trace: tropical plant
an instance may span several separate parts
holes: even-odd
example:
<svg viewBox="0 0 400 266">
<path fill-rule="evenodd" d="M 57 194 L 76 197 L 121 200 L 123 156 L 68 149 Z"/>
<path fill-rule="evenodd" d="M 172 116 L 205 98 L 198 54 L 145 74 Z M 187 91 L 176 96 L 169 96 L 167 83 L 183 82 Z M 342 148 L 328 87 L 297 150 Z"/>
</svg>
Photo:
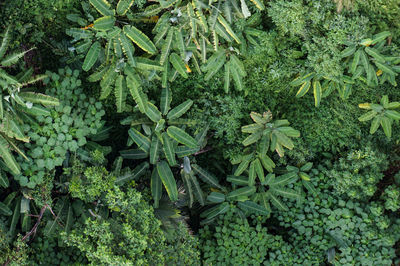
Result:
<svg viewBox="0 0 400 266">
<path fill-rule="evenodd" d="M 97 67 L 95 72 L 87 79 L 92 82 L 100 81 L 101 92 L 100 99 L 106 99 L 114 89 L 117 111 L 120 112 L 131 109 L 126 104 L 126 97 L 128 89 L 133 98 L 141 106 L 141 102 L 147 100 L 142 91 L 142 79 L 147 80 L 151 80 L 156 71 L 162 71 L 163 69 L 158 63 L 148 58 L 148 55 L 153 55 L 157 53 L 157 49 L 151 40 L 144 33 L 134 26 L 132 22 L 134 19 L 130 11 L 134 0 L 120 0 L 115 8 L 105 0 L 89 0 L 90 4 L 100 13 L 101 17 L 96 19 L 89 13 L 89 7 L 86 7 L 86 17 L 83 17 L 78 14 L 69 14 L 68 19 L 79 24 L 81 28 L 70 28 L 66 33 L 75 39 L 71 42 L 75 43 L 75 49 L 78 54 L 84 55 L 84 61 L 82 67 L 83 71 L 88 71 L 94 67 Z M 136 50 L 135 45 L 142 50 Z M 141 108 L 141 113 L 146 110 Z"/>
<path fill-rule="evenodd" d="M 367 103 L 359 104 L 359 107 L 363 109 L 370 110 L 369 112 L 359 117 L 358 120 L 362 122 L 368 121 L 373 119 L 371 125 L 370 130 L 370 134 L 374 134 L 380 126 L 381 126 L 385 134 L 388 138 L 391 138 L 392 132 L 392 125 L 393 121 L 397 121 L 400 120 L 400 113 L 394 110 L 400 107 L 400 102 L 389 102 L 388 96 L 384 95 L 381 99 L 380 104 Z"/>
<path fill-rule="evenodd" d="M 280 157 L 284 157 L 284 147 L 291 150 L 294 146 L 291 137 L 300 137 L 300 132 L 289 126 L 291 124 L 286 120 L 278 120 L 272 121 L 272 113 L 269 111 L 262 114 L 251 112 L 250 116 L 255 123 L 248 125 L 242 127 L 242 132 L 252 134 L 242 141 L 243 146 L 252 146 L 245 149 L 243 155 L 236 156 L 231 162 L 234 164 L 239 164 L 234 174 L 234 175 L 239 176 L 249 167 L 249 185 L 255 184 L 253 183 L 257 175 L 261 182 L 264 182 L 264 169 L 265 169 L 272 174 L 275 164 L 268 155 L 268 151 L 276 151 Z"/>
<path fill-rule="evenodd" d="M 341 52 L 341 56 L 344 60 L 347 71 L 352 77 L 353 80 L 359 79 L 366 83 L 369 86 L 377 86 L 386 82 L 387 81 L 396 87 L 396 77 L 399 72 L 400 74 L 400 57 L 391 55 L 392 48 L 386 45 L 386 40 L 392 33 L 385 31 L 377 34 L 371 38 L 365 39 L 358 43 L 350 42 L 346 42 L 347 47 Z"/>
<path fill-rule="evenodd" d="M 122 157 L 128 159 L 142 159 L 147 158 L 150 161 L 142 163 L 144 168 L 148 168 L 153 165 L 151 177 L 151 189 L 156 208 L 162 194 L 162 186 L 163 184 L 172 202 L 178 200 L 178 193 L 176 181 L 173 173 L 170 167 L 179 167 L 177 158 L 186 158 L 182 167 L 184 183 L 187 184 L 188 192 L 192 191 L 188 182 L 190 182 L 196 189 L 198 195 L 197 198 L 201 198 L 201 191 L 193 172 L 192 167 L 208 182 L 212 185 L 218 185 L 216 178 L 207 179 L 208 175 L 204 174 L 202 170 L 195 165 L 190 166 L 190 160 L 186 157 L 199 151 L 200 145 L 206 135 L 204 131 L 197 134 L 195 138 L 191 136 L 182 129 L 182 125 L 189 124 L 193 122 L 181 118 L 193 104 L 193 100 L 188 100 L 171 109 L 170 104 L 172 100 L 171 90 L 167 88 L 163 88 L 161 93 L 160 110 L 153 104 L 147 101 L 146 118 L 141 118 L 137 119 L 133 116 L 128 117 L 121 122 L 123 124 L 129 124 L 131 127 L 128 132 L 130 138 L 128 141 L 129 146 L 136 142 L 138 149 L 125 150 L 120 152 Z M 142 127 L 144 135 L 137 128 Z"/>
<path fill-rule="evenodd" d="M 25 123 L 32 120 L 31 116 L 45 115 L 49 115 L 51 112 L 44 107 L 59 105 L 59 101 L 55 98 L 43 94 L 27 91 L 23 88 L 44 78 L 44 74 L 32 78 L 33 68 L 23 71 L 15 76 L 7 73 L 5 69 L 12 67 L 29 51 L 7 53 L 8 47 L 10 40 L 9 27 L 4 34 L 0 48 L 0 141 L 0 154 L 5 164 L 4 168 L 16 175 L 20 174 L 20 167 L 13 156 L 11 151 L 15 151 L 29 161 L 29 159 L 17 145 L 15 141 L 29 142 L 29 137 L 24 134 L 22 127 Z"/>
</svg>

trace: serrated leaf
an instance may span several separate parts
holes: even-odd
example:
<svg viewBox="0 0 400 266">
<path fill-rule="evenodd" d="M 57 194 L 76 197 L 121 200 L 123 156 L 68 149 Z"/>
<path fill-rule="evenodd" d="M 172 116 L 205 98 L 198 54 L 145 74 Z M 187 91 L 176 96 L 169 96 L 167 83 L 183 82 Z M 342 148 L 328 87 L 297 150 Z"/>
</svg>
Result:
<svg viewBox="0 0 400 266">
<path fill-rule="evenodd" d="M 370 134 L 374 134 L 379 127 L 379 126 L 381 122 L 382 116 L 376 116 L 372 121 L 370 129 Z"/>
</svg>

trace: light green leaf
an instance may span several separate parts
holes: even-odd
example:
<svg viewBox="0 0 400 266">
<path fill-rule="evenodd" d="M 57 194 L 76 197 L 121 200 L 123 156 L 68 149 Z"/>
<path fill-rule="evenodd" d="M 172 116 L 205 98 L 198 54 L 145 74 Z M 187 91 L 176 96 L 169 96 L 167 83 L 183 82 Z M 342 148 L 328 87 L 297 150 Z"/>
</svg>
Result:
<svg viewBox="0 0 400 266">
<path fill-rule="evenodd" d="M 163 115 L 166 115 L 170 109 L 170 104 L 172 100 L 172 93 L 170 89 L 165 87 L 161 90 L 161 99 L 160 108 Z"/>
<path fill-rule="evenodd" d="M 99 42 L 94 42 L 90 48 L 87 54 L 83 63 L 82 68 L 85 71 L 89 71 L 93 66 L 96 62 L 100 54 L 100 49 L 101 47 Z"/>
<path fill-rule="evenodd" d="M 191 148 L 195 148 L 199 146 L 198 145 L 197 141 L 183 130 L 177 127 L 173 126 L 169 126 L 167 130 L 168 135 L 179 143 L 180 143 Z"/>
<path fill-rule="evenodd" d="M 264 207 L 254 202 L 250 201 L 246 201 L 242 202 L 238 202 L 238 207 L 242 209 L 244 211 L 250 213 L 265 215 L 268 215 L 270 212 Z"/>
<path fill-rule="evenodd" d="M 106 31 L 112 29 L 115 23 L 115 18 L 112 16 L 103 16 L 105 17 L 98 18 L 98 19 L 94 21 L 94 25 L 93 28 L 100 31 Z"/>
<path fill-rule="evenodd" d="M 150 102 L 148 102 L 147 105 L 147 109 L 145 113 L 149 119 L 156 123 L 161 120 L 162 116 L 161 117 L 161 113 L 155 105 Z"/>
<path fill-rule="evenodd" d="M 162 135 L 163 145 L 163 150 L 166 158 L 169 164 L 169 165 L 174 166 L 177 164 L 175 156 L 175 149 L 174 145 L 172 141 L 166 132 L 165 131 Z"/>
<path fill-rule="evenodd" d="M 225 201 L 225 195 L 219 192 L 212 192 L 208 195 L 207 199 L 209 202 L 214 203 L 220 203 Z"/>
<path fill-rule="evenodd" d="M 98 12 L 104 16 L 108 16 L 113 15 L 113 13 L 111 9 L 111 5 L 105 0 L 89 0 L 90 4 L 92 4 L 92 5 Z"/>
<path fill-rule="evenodd" d="M 153 43 L 145 34 L 135 27 L 130 25 L 126 25 L 123 29 L 124 33 L 137 45 L 143 50 L 150 54 L 155 54 L 157 51 L 157 49 Z"/>
<path fill-rule="evenodd" d="M 152 172 L 151 179 L 151 189 L 152 195 L 154 202 L 154 207 L 157 208 L 159 207 L 159 200 L 161 199 L 162 193 L 162 182 L 158 174 L 158 172 L 156 168 L 154 168 Z"/>
<path fill-rule="evenodd" d="M 170 199 L 174 202 L 178 200 L 178 193 L 176 183 L 174 177 L 170 168 L 167 162 L 166 161 L 162 161 L 158 163 L 157 164 L 157 168 L 158 174 L 161 179 L 164 186 L 165 187 Z"/>
<path fill-rule="evenodd" d="M 117 5 L 116 10 L 117 14 L 121 15 L 121 16 L 125 15 L 130 8 L 134 2 L 134 0 L 119 0 L 118 4 Z"/>
<path fill-rule="evenodd" d="M 152 164 L 156 164 L 157 160 L 158 162 L 160 148 L 161 144 L 157 136 L 155 135 L 153 135 L 152 138 L 150 150 L 150 163 Z"/>
<path fill-rule="evenodd" d="M 139 148 L 147 153 L 149 153 L 151 142 L 150 144 L 150 139 L 142 134 L 140 132 L 133 128 L 132 128 L 128 130 L 128 133 L 132 140 L 137 144 Z"/>
<path fill-rule="evenodd" d="M 175 69 L 182 77 L 187 78 L 188 78 L 186 66 L 184 61 L 175 53 L 171 53 L 169 57 L 169 60 L 172 65 Z"/>
<path fill-rule="evenodd" d="M 214 187 L 222 189 L 222 188 L 219 184 L 217 178 L 196 164 L 192 164 L 191 166 L 192 168 L 199 176 L 203 181 L 213 186 Z"/>
<path fill-rule="evenodd" d="M 189 110 L 193 103 L 193 101 L 191 100 L 186 100 L 186 101 L 177 106 L 170 111 L 169 112 L 167 116 L 168 121 L 169 120 L 173 120 L 178 118 L 182 116 L 188 110 Z"/>
</svg>

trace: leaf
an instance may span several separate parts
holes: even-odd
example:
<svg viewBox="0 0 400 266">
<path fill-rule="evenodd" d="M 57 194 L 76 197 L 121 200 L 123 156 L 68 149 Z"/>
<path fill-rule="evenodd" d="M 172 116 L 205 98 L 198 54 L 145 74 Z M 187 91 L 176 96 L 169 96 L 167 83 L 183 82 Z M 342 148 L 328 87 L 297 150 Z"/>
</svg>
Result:
<svg viewBox="0 0 400 266">
<path fill-rule="evenodd" d="M 296 94 L 296 97 L 300 98 L 301 97 L 305 95 L 308 91 L 310 87 L 311 83 L 310 81 L 306 81 L 308 82 L 304 82 Z"/>
<path fill-rule="evenodd" d="M 258 131 L 258 132 L 252 134 L 245 139 L 244 139 L 242 143 L 244 146 L 248 146 L 256 142 L 260 139 L 262 135 L 262 131 Z"/>
<path fill-rule="evenodd" d="M 115 92 L 117 111 L 118 113 L 123 112 L 125 108 L 126 102 L 126 83 L 125 78 L 123 75 L 119 75 L 116 80 L 115 83 Z"/>
<path fill-rule="evenodd" d="M 134 0 L 119 0 L 118 4 L 117 5 L 116 10 L 117 14 L 121 15 L 121 16 L 125 15 L 130 8 L 134 2 Z"/>
<path fill-rule="evenodd" d="M 358 118 L 359 121 L 362 122 L 370 120 L 376 116 L 377 114 L 377 112 L 373 110 L 363 115 Z"/>
<path fill-rule="evenodd" d="M 242 126 L 241 131 L 244 133 L 254 133 L 260 130 L 264 129 L 264 125 L 263 124 L 259 124 L 255 123 L 254 124 L 246 125 L 247 126 Z"/>
<path fill-rule="evenodd" d="M 199 176 L 203 181 L 213 186 L 214 187 L 222 189 L 222 186 L 219 185 L 217 178 L 206 171 L 196 164 L 191 164 L 192 168 Z"/>
<path fill-rule="evenodd" d="M 10 170 L 12 174 L 17 175 L 21 174 L 20 173 L 20 168 L 18 164 L 10 152 L 10 150 L 8 142 L 0 134 L 0 156 L 4 161 L 6 165 Z"/>
<path fill-rule="evenodd" d="M 304 172 L 311 170 L 313 165 L 313 163 L 311 162 L 307 162 L 307 163 L 303 165 L 300 169 L 302 171 L 306 171 Z"/>
<path fill-rule="evenodd" d="M 147 110 L 148 106 L 148 102 L 147 97 L 143 92 L 140 83 L 139 79 L 136 75 L 135 77 L 128 76 L 127 79 L 127 86 L 130 90 L 130 92 L 132 96 L 139 108 L 140 112 L 145 113 Z"/>
<path fill-rule="evenodd" d="M 345 58 L 351 56 L 356 50 L 356 45 L 351 45 L 353 46 L 350 46 L 343 50 L 340 55 L 341 58 Z"/>
<path fill-rule="evenodd" d="M 0 59 L 4 56 L 7 50 L 9 44 L 10 38 L 10 33 L 9 35 L 10 29 L 10 27 L 8 27 L 4 34 L 1 45 L 0 46 Z"/>
<path fill-rule="evenodd" d="M 125 183 L 130 181 L 131 180 L 135 180 L 146 173 L 146 171 L 149 167 L 149 163 L 148 162 L 144 162 L 135 167 L 135 169 L 131 172 L 129 172 L 121 176 L 117 177 L 116 181 L 115 179 L 115 184 L 119 186 L 123 185 Z"/>
<path fill-rule="evenodd" d="M 219 192 L 212 192 L 208 195 L 207 199 L 209 202 L 214 203 L 220 203 L 225 201 L 225 195 Z"/>
<path fill-rule="evenodd" d="M 274 180 L 271 184 L 270 182 L 270 186 L 284 186 L 290 184 L 294 182 L 298 179 L 297 173 L 293 172 L 292 172 L 285 174 L 278 177 L 274 179 Z"/>
<path fill-rule="evenodd" d="M 273 133 L 274 134 L 276 135 L 278 143 L 285 147 L 289 149 L 293 149 L 294 145 L 290 138 L 285 135 L 285 134 L 278 130 L 274 130 Z"/>
<path fill-rule="evenodd" d="M 382 116 L 376 116 L 372 121 L 370 129 L 370 134 L 374 134 L 378 128 L 381 122 Z"/>
<path fill-rule="evenodd" d="M 141 134 L 140 132 L 133 128 L 128 129 L 128 133 L 132 140 L 136 143 L 139 148 L 147 153 L 149 153 L 150 145 L 150 139 L 147 137 Z"/>
<path fill-rule="evenodd" d="M 265 7 L 262 1 L 263 0 L 249 0 L 255 5 L 256 5 L 257 8 L 262 11 L 263 9 L 264 11 Z"/>
<path fill-rule="evenodd" d="M 252 186 L 254 185 L 256 176 L 255 167 L 254 161 L 250 163 L 249 172 L 248 186 Z"/>
<path fill-rule="evenodd" d="M 158 163 L 157 164 L 157 168 L 158 174 L 160 177 L 164 186 L 165 187 L 170 199 L 174 202 L 178 200 L 178 193 L 176 183 L 174 177 L 170 168 L 166 161 L 162 161 Z"/>
<path fill-rule="evenodd" d="M 181 58 L 184 58 L 186 53 L 184 39 L 182 33 L 183 32 L 179 29 L 175 28 L 174 33 L 177 47 L 180 52 L 181 56 Z"/>
<path fill-rule="evenodd" d="M 147 109 L 145 113 L 150 120 L 156 123 L 160 121 L 162 117 L 161 114 L 161 113 L 155 105 L 149 102 L 147 104 Z"/>
<path fill-rule="evenodd" d="M 229 63 L 224 65 L 224 89 L 225 93 L 228 93 L 229 92 L 230 82 L 231 77 L 230 76 L 230 67 L 231 63 L 230 65 Z"/>
<path fill-rule="evenodd" d="M 90 70 L 96 62 L 100 54 L 100 43 L 96 41 L 96 42 L 93 43 L 88 52 L 85 58 L 83 63 L 82 68 L 86 72 Z"/>
<path fill-rule="evenodd" d="M 192 208 L 194 200 L 194 195 L 192 182 L 190 180 L 190 175 L 185 171 L 181 171 L 182 181 L 183 179 L 184 187 L 186 192 L 189 197 L 189 202 L 188 204 L 189 208 Z"/>
<path fill-rule="evenodd" d="M 163 71 L 164 69 L 164 67 L 160 65 L 155 61 L 147 58 L 141 57 L 137 57 L 136 60 L 136 65 L 137 69 L 151 71 Z"/>
<path fill-rule="evenodd" d="M 147 158 L 149 154 L 144 151 L 139 149 L 129 149 L 131 150 L 126 150 L 120 151 L 120 155 L 125 159 L 134 159 L 134 160 Z"/>
<path fill-rule="evenodd" d="M 189 175 L 190 181 L 193 185 L 195 194 L 197 199 L 202 206 L 206 205 L 205 204 L 205 201 L 204 196 L 198 181 L 196 177 L 194 176 L 193 172 L 190 172 Z"/>
<path fill-rule="evenodd" d="M 357 51 L 354 56 L 349 72 L 354 74 L 356 71 L 357 67 L 359 63 L 360 58 L 361 50 L 357 50 Z"/>
<path fill-rule="evenodd" d="M 127 38 L 125 34 L 120 34 L 119 39 L 120 44 L 124 53 L 128 60 L 128 63 L 133 67 L 137 66 L 136 65 L 136 60 L 134 59 L 134 55 L 135 49 L 131 41 Z"/>
<path fill-rule="evenodd" d="M 13 65 L 17 63 L 20 58 L 21 58 L 27 53 L 33 49 L 31 49 L 26 51 L 18 53 L 14 53 L 10 54 L 3 59 L 0 63 L 1 66 L 4 67 L 8 67 Z"/>
<path fill-rule="evenodd" d="M 235 176 L 239 176 L 247 169 L 250 162 L 250 160 L 243 160 L 239 165 L 235 171 L 234 174 Z"/>
<path fill-rule="evenodd" d="M 154 202 L 154 207 L 157 208 L 159 207 L 159 200 L 161 199 L 162 193 L 162 182 L 158 174 L 158 172 L 156 168 L 154 168 L 152 172 L 151 179 L 151 191 Z"/>
<path fill-rule="evenodd" d="M 200 217 L 204 218 L 207 217 L 207 219 L 211 219 L 215 217 L 228 211 L 230 207 L 229 203 L 228 202 L 224 202 L 220 204 L 209 209 L 205 211 L 200 214 Z"/>
<path fill-rule="evenodd" d="M 26 101 L 34 103 L 39 103 L 45 106 L 57 106 L 59 105 L 59 101 L 57 98 L 49 96 L 44 94 L 32 92 L 21 92 L 20 91 L 19 96 Z"/>
<path fill-rule="evenodd" d="M 296 199 L 300 196 L 295 190 L 291 189 L 282 188 L 278 187 L 274 187 L 272 190 L 273 193 L 287 198 Z"/>
<path fill-rule="evenodd" d="M 168 135 L 179 143 L 180 143 L 191 148 L 197 148 L 198 146 L 198 144 L 196 140 L 185 132 L 185 131 L 177 127 L 173 126 L 169 126 L 167 130 Z"/>
<path fill-rule="evenodd" d="M 238 202 L 238 207 L 242 209 L 244 211 L 250 213 L 265 215 L 268 215 L 270 212 L 264 207 L 254 202 L 250 201 L 246 201 L 242 202 Z"/>
<path fill-rule="evenodd" d="M 175 166 L 177 163 L 175 157 L 175 149 L 174 145 L 172 141 L 166 132 L 165 131 L 162 135 L 163 145 L 163 150 L 166 158 L 170 166 Z"/>
<path fill-rule="evenodd" d="M 161 144 L 157 136 L 155 135 L 153 135 L 152 138 L 150 150 L 150 159 L 149 159 L 151 164 L 156 164 L 157 160 L 158 162 L 160 148 Z"/>
<path fill-rule="evenodd" d="M 177 106 L 170 111 L 169 112 L 167 116 L 168 121 L 169 120 L 173 120 L 178 118 L 182 116 L 188 110 L 189 110 L 193 103 L 193 101 L 191 100 L 186 100 L 186 101 Z"/>
<path fill-rule="evenodd" d="M 222 15 L 219 15 L 218 18 L 218 20 L 222 25 L 231 37 L 239 44 L 241 43 L 240 39 L 238 37 L 234 32 L 227 21 L 225 19 Z"/>
<path fill-rule="evenodd" d="M 242 91 L 243 89 L 243 81 L 241 76 L 240 75 L 238 70 L 235 66 L 231 65 L 229 69 L 230 69 L 231 74 L 235 84 L 235 88 L 239 91 Z"/>
<path fill-rule="evenodd" d="M 239 176 L 235 176 L 231 175 L 227 177 L 227 181 L 233 184 L 241 186 L 244 186 L 248 185 L 248 179 L 247 177 Z"/>
<path fill-rule="evenodd" d="M 31 200 L 25 197 L 22 197 L 21 200 L 20 213 L 28 213 L 30 209 L 29 205 L 30 201 Z"/>
<path fill-rule="evenodd" d="M 392 133 L 391 122 L 390 118 L 389 118 L 385 116 L 383 116 L 380 121 L 380 123 L 384 131 L 385 135 L 389 138 L 391 138 Z"/>
<path fill-rule="evenodd" d="M 281 210 L 288 211 L 288 210 L 287 206 L 280 201 L 276 196 L 271 193 L 268 193 L 268 195 L 271 200 L 272 204 L 276 207 Z"/>
<path fill-rule="evenodd" d="M 227 194 L 226 198 L 227 200 L 231 200 L 240 197 L 249 196 L 253 195 L 256 191 L 256 188 L 253 186 L 246 186 L 248 187 L 244 187 L 234 190 Z"/>
<path fill-rule="evenodd" d="M 375 35 L 374 36 L 374 37 L 371 43 L 371 45 L 374 45 L 379 42 L 385 39 L 391 35 L 392 34 L 388 31 L 384 31 L 379 33 Z"/>
<path fill-rule="evenodd" d="M 9 180 L 8 180 L 7 176 L 3 175 L 1 171 L 0 172 L 0 186 L 2 186 L 4 188 L 8 188 L 9 184 Z"/>
<path fill-rule="evenodd" d="M 157 49 L 153 43 L 145 34 L 135 27 L 131 25 L 125 25 L 123 28 L 124 33 L 137 45 L 143 50 L 150 54 L 155 54 L 157 51 Z"/>
<path fill-rule="evenodd" d="M 112 29 L 115 23 L 115 18 L 112 16 L 103 16 L 105 17 L 98 18 L 98 19 L 94 21 L 94 25 L 93 28 L 100 31 L 106 31 Z"/>
<path fill-rule="evenodd" d="M 170 50 L 172 45 L 172 41 L 174 30 L 175 29 L 171 27 L 168 32 L 167 36 L 164 42 L 161 50 L 160 61 L 160 65 L 163 65 L 168 57 L 170 53 Z"/>
<path fill-rule="evenodd" d="M 111 5 L 105 0 L 89 0 L 90 4 L 92 4 L 92 5 L 98 12 L 104 16 L 114 15 L 113 14 L 111 9 Z"/>
<path fill-rule="evenodd" d="M 13 213 L 11 209 L 6 205 L 4 203 L 0 202 L 0 214 L 7 216 L 11 216 Z"/>
<path fill-rule="evenodd" d="M 257 158 L 254 160 L 255 170 L 260 181 L 263 182 L 265 177 L 264 175 L 264 171 L 261 163 L 259 159 Z"/>
<path fill-rule="evenodd" d="M 315 107 L 319 107 L 322 95 L 322 91 L 320 82 L 318 81 L 320 80 L 317 80 L 313 82 L 313 88 L 315 104 Z"/>
<path fill-rule="evenodd" d="M 386 61 L 384 56 L 382 56 L 375 48 L 369 47 L 364 48 L 365 52 L 371 56 L 379 62 L 384 63 Z"/>
<path fill-rule="evenodd" d="M 400 113 L 396 111 L 392 110 L 385 110 L 385 116 L 386 116 L 391 119 L 396 120 L 400 120 Z"/>
<path fill-rule="evenodd" d="M 169 60 L 172 65 L 175 69 L 182 77 L 187 78 L 188 78 L 186 67 L 184 61 L 175 53 L 171 53 L 169 57 Z"/>
</svg>

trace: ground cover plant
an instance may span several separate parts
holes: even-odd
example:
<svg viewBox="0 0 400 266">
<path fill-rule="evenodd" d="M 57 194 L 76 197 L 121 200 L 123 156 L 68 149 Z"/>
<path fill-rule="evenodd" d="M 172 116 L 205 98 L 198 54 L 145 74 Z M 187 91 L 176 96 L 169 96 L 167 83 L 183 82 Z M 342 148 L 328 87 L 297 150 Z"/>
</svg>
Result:
<svg viewBox="0 0 400 266">
<path fill-rule="evenodd" d="M 0 5 L 0 265 L 396 265 L 400 263 L 400 71 L 400 4 L 398 0 L 270 0 L 150 1 L 116 0 L 20 1 L 4 0 Z"/>
</svg>

